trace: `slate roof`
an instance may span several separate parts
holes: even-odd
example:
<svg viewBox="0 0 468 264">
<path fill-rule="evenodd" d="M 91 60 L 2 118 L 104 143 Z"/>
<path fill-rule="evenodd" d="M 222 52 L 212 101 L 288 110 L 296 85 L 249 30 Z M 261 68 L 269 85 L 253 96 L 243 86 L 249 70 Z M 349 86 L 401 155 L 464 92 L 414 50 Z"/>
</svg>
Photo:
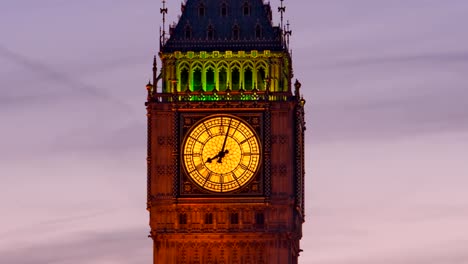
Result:
<svg viewBox="0 0 468 264">
<path fill-rule="evenodd" d="M 170 28 L 170 37 L 161 47 L 162 52 L 185 51 L 208 51 L 217 50 L 221 51 L 228 50 L 272 50 L 277 51 L 285 49 L 281 37 L 281 31 L 279 27 L 272 25 L 272 13 L 270 5 L 262 0 L 188 0 L 182 6 L 182 14 L 176 26 Z"/>
</svg>

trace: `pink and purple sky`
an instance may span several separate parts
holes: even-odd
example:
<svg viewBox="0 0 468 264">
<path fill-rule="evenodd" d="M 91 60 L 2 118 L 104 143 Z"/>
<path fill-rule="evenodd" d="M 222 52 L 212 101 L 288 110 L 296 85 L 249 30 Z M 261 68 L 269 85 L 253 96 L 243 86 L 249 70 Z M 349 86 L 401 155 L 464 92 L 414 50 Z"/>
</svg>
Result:
<svg viewBox="0 0 468 264">
<path fill-rule="evenodd" d="M 295 77 L 302 81 L 307 113 L 307 183 L 306 218 L 300 264 L 468 264 L 468 33 L 468 0 L 333 0 L 287 1 L 286 18 L 291 22 Z M 152 56 L 158 52 L 158 34 L 161 21 L 159 0 L 90 0 L 74 1 L 52 0 L 3 0 L 0 4 L 0 264 L 138 264 L 151 263 L 152 251 L 146 208 L 146 151 L 145 86 L 151 75 Z M 169 21 L 175 21 L 180 13 L 180 1 L 169 2 Z M 280 0 L 272 0 L 274 11 Z"/>
</svg>

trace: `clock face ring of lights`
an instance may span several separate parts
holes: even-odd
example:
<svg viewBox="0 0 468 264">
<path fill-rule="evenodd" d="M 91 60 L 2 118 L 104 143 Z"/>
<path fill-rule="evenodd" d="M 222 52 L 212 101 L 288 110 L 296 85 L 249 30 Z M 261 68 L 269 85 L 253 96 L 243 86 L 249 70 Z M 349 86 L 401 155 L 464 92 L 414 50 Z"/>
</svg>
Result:
<svg viewBox="0 0 468 264">
<path fill-rule="evenodd" d="M 192 127 L 185 137 L 182 147 L 182 164 L 187 174 L 194 183 L 206 190 L 218 193 L 225 193 L 237 190 L 250 182 L 258 171 L 260 166 L 261 157 L 260 142 L 256 133 L 246 122 L 234 116 L 228 115 L 213 115 L 201 120 Z"/>
</svg>

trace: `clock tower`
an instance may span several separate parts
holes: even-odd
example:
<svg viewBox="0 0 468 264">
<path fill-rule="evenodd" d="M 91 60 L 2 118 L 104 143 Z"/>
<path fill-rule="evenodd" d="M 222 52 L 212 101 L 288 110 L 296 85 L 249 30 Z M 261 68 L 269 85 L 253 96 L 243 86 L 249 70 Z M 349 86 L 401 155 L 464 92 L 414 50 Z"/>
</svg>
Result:
<svg viewBox="0 0 468 264">
<path fill-rule="evenodd" d="M 285 264 L 298 263 L 304 218 L 304 100 L 300 93 L 301 84 L 297 80 L 293 83 L 292 59 L 288 47 L 289 29 L 283 26 L 282 18 L 285 9 L 281 0 L 281 25 L 273 26 L 271 5 L 262 0 L 186 0 L 182 6 L 182 13 L 177 24 L 170 26 L 168 35 L 162 30 L 159 57 L 163 65 L 158 73 L 156 57 L 153 66 L 153 81 L 147 84 L 148 97 L 146 103 L 148 120 L 147 187 L 147 208 L 150 214 L 150 236 L 153 241 L 154 263 L 167 264 L 240 264 L 244 263 Z M 164 5 L 160 12 L 165 16 L 167 9 Z"/>
</svg>

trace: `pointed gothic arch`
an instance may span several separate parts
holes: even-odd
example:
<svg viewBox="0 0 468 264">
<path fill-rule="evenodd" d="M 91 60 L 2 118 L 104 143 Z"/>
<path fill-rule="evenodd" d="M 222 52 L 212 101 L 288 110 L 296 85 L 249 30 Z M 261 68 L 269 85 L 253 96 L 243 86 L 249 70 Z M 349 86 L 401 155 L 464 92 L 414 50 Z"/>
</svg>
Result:
<svg viewBox="0 0 468 264">
<path fill-rule="evenodd" d="M 200 62 L 196 62 L 192 64 L 191 73 L 191 90 L 194 91 L 201 91 L 203 88 L 203 67 L 201 63 Z"/>
<path fill-rule="evenodd" d="M 190 77 L 189 79 L 190 73 L 190 66 L 188 62 L 183 62 L 178 65 L 178 71 L 177 69 L 178 75 L 178 79 L 179 81 L 177 85 L 177 90 L 180 91 L 184 91 L 188 89 L 189 89 L 189 85 Z"/>
<path fill-rule="evenodd" d="M 214 40 L 215 36 L 215 31 L 213 25 L 211 23 L 208 25 L 207 32 L 207 40 Z"/>
<path fill-rule="evenodd" d="M 254 68 L 252 63 L 250 62 L 248 62 L 244 64 L 242 70 L 242 81 L 243 85 L 242 86 L 244 90 L 248 91 L 253 89 L 254 81 Z"/>
<path fill-rule="evenodd" d="M 189 40 L 192 39 L 192 29 L 191 25 L 187 22 L 187 23 L 184 28 L 184 34 L 185 40 Z"/>
<path fill-rule="evenodd" d="M 255 38 L 258 40 L 262 38 L 262 28 L 260 24 L 258 22 L 255 27 Z"/>
<path fill-rule="evenodd" d="M 228 5 L 226 1 L 222 1 L 224 2 L 221 2 L 220 9 L 220 16 L 223 17 L 227 17 L 228 15 Z"/>
<path fill-rule="evenodd" d="M 242 14 L 245 16 L 250 16 L 251 12 L 251 3 L 250 5 L 249 1 L 244 1 L 243 5 L 242 6 Z"/>
<path fill-rule="evenodd" d="M 204 91 L 213 91 L 213 90 L 216 86 L 216 67 L 214 63 L 213 62 L 209 62 L 204 65 L 204 71 L 203 69 L 204 75 Z"/>
<path fill-rule="evenodd" d="M 257 89 L 262 91 L 266 89 L 267 77 L 268 79 L 269 73 L 267 64 L 264 60 L 260 60 L 255 63 L 255 71 L 256 81 L 255 81 Z"/>
<path fill-rule="evenodd" d="M 206 13 L 206 6 L 204 2 L 201 2 L 198 6 L 198 16 L 200 17 L 204 17 Z"/>
<path fill-rule="evenodd" d="M 235 40 L 239 40 L 240 38 L 240 28 L 238 24 L 237 23 L 233 26 L 232 31 L 232 39 Z"/>
</svg>

